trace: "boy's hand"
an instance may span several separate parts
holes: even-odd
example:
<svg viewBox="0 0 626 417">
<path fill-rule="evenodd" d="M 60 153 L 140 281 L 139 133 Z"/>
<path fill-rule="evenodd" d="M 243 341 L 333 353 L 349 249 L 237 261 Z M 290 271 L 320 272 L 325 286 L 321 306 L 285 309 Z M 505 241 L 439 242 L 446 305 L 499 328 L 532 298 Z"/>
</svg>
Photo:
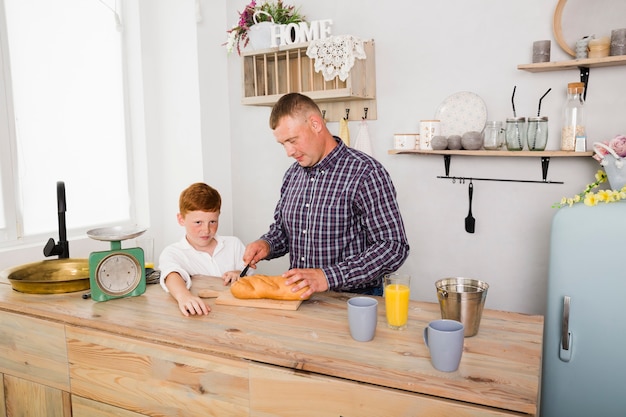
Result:
<svg viewBox="0 0 626 417">
<path fill-rule="evenodd" d="M 185 295 L 180 297 L 177 301 L 180 310 L 184 316 L 197 315 L 209 315 L 210 307 L 206 305 L 202 299 L 189 293 L 189 295 Z"/>
<path fill-rule="evenodd" d="M 225 273 L 222 275 L 224 285 L 227 285 L 234 282 L 238 280 L 240 275 L 241 271 L 229 271 Z"/>
</svg>

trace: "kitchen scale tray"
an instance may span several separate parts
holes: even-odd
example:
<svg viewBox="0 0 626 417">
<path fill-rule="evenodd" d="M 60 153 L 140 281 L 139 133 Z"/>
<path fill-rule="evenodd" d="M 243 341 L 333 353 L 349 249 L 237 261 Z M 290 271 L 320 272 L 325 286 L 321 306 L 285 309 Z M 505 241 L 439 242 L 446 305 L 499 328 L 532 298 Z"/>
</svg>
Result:
<svg viewBox="0 0 626 417">
<path fill-rule="evenodd" d="M 87 231 L 87 235 L 91 238 L 96 240 L 105 241 L 120 241 L 134 238 L 144 233 L 148 229 L 144 228 L 140 228 L 136 226 L 117 226 L 113 227 L 99 228 Z"/>
</svg>

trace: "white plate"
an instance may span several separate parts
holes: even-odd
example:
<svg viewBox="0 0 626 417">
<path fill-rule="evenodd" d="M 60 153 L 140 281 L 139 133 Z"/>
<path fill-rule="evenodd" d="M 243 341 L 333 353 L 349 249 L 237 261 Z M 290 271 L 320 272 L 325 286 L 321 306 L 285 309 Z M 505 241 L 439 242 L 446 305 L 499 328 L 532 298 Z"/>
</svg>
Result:
<svg viewBox="0 0 626 417">
<path fill-rule="evenodd" d="M 134 226 L 118 226 L 114 227 L 111 227 L 94 229 L 87 231 L 87 235 L 91 238 L 96 240 L 105 241 L 118 241 L 130 239 L 134 238 L 144 233 L 147 229 Z"/>
<path fill-rule="evenodd" d="M 487 109 L 485 103 L 480 96 L 472 92 L 458 92 L 445 99 L 438 107 L 435 114 L 435 119 L 441 120 L 441 132 L 442 136 L 461 135 L 469 131 L 482 131 L 487 120 Z"/>
</svg>

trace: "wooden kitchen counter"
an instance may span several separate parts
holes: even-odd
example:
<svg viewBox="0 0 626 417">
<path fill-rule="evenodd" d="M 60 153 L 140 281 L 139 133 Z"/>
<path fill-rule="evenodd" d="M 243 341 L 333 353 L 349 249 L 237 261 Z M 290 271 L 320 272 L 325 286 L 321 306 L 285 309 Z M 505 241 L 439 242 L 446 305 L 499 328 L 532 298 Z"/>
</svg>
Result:
<svg viewBox="0 0 626 417">
<path fill-rule="evenodd" d="M 75 417 L 92 406 L 91 401 L 112 405 L 145 415 L 168 415 L 135 398 L 122 398 L 125 387 L 133 387 L 130 380 L 158 381 L 144 393 L 154 401 L 175 402 L 176 392 L 184 384 L 186 397 L 196 392 L 199 399 L 189 400 L 189 413 L 178 410 L 170 415 L 194 415 L 194 407 L 204 406 L 204 415 L 306 415 L 300 409 L 321 409 L 309 415 L 382 415 L 372 410 L 377 406 L 389 411 L 388 416 L 413 415 L 448 415 L 452 410 L 458 415 L 536 415 L 538 410 L 543 324 L 543 317 L 484 309 L 479 334 L 465 339 L 463 356 L 458 371 L 450 373 L 439 372 L 432 367 L 421 333 L 428 322 L 441 317 L 437 303 L 411 302 L 408 327 L 403 332 L 386 328 L 384 300 L 380 299 L 377 331 L 373 341 L 364 343 L 354 341 L 349 334 L 346 303 L 351 294 L 332 293 L 316 294 L 296 311 L 217 305 L 214 299 L 206 299 L 212 310 L 208 316 L 183 317 L 174 300 L 157 285 L 149 285 L 144 295 L 98 303 L 81 297 L 84 292 L 48 295 L 17 293 L 7 282 L 0 282 L 0 357 L 0 372 L 31 380 L 70 393 Z M 35 319 L 33 326 L 42 324 L 66 337 L 69 372 L 67 384 L 62 378 L 46 380 L 39 376 L 43 372 L 26 369 L 8 361 L 18 356 L 11 331 L 18 332 L 10 320 Z M 211 358 L 215 372 L 223 372 L 223 377 L 209 384 L 200 377 L 194 381 L 172 376 L 205 358 Z M 191 292 L 203 289 L 225 290 L 219 278 L 196 277 Z M 352 402 L 352 410 L 362 407 L 357 414 L 332 412 L 321 406 L 325 401 L 341 405 Z M 165 371 L 144 359 L 130 361 L 130 355 L 144 358 L 157 356 L 174 364 L 172 369 Z M 108 370 L 115 368 L 113 361 L 120 360 L 119 369 L 108 372 L 111 376 L 104 381 L 105 370 L 98 368 L 108 361 Z M 207 403 L 220 409 L 212 414 L 206 410 Z M 164 395 L 173 395 L 166 401 L 157 391 L 162 388 Z M 212 402 L 202 402 L 205 395 L 213 395 Z M 216 385 L 222 386 L 223 392 L 211 392 Z M 62 343 L 54 348 L 63 356 Z M 39 329 L 34 334 L 46 339 Z M 209 369 L 193 371 L 199 373 L 213 371 Z"/>
</svg>

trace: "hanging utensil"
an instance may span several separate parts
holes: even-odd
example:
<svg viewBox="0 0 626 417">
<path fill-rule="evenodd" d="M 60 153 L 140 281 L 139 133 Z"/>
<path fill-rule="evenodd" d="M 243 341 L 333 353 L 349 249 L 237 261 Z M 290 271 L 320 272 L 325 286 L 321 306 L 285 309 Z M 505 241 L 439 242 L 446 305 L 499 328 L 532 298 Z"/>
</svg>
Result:
<svg viewBox="0 0 626 417">
<path fill-rule="evenodd" d="M 471 180 L 470 179 L 469 188 L 469 210 L 468 215 L 465 219 L 465 228 L 466 232 L 470 233 L 474 233 L 475 229 L 475 219 L 472 214 L 472 210 L 473 188 L 473 184 Z"/>
</svg>

